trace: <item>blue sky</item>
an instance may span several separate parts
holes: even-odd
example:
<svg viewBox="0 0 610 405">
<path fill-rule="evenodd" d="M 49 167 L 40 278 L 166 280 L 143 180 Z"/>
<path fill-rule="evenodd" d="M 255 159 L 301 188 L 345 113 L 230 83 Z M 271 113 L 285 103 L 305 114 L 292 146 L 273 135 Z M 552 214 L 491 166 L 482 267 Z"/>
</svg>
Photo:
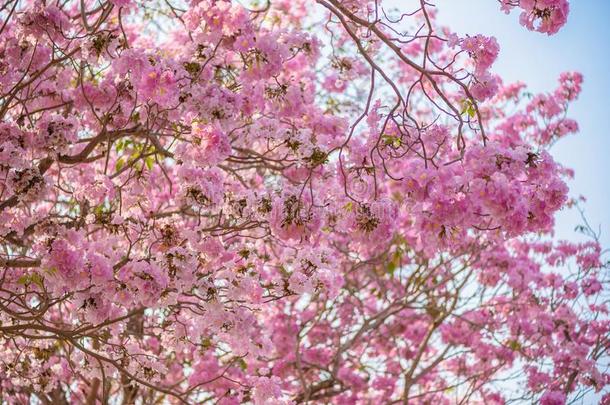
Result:
<svg viewBox="0 0 610 405">
<path fill-rule="evenodd" d="M 601 228 L 602 234 L 601 240 L 605 248 L 610 247 L 610 135 L 610 0 L 572 0 L 568 22 L 557 35 L 551 36 L 529 31 L 519 25 L 517 9 L 509 16 L 501 12 L 497 0 L 436 0 L 440 21 L 450 26 L 460 34 L 474 34 L 479 33 L 496 36 L 502 49 L 493 70 L 498 73 L 508 82 L 520 80 L 526 83 L 533 92 L 547 91 L 555 88 L 559 74 L 563 71 L 576 70 L 584 74 L 583 93 L 570 110 L 569 116 L 577 120 L 581 130 L 579 134 L 565 138 L 555 145 L 551 152 L 559 162 L 576 170 L 575 179 L 569 184 L 573 196 L 583 195 L 588 198 L 583 207 L 592 226 Z M 575 239 L 574 227 L 581 222 L 578 212 L 563 210 L 557 217 L 557 238 Z"/>
</svg>

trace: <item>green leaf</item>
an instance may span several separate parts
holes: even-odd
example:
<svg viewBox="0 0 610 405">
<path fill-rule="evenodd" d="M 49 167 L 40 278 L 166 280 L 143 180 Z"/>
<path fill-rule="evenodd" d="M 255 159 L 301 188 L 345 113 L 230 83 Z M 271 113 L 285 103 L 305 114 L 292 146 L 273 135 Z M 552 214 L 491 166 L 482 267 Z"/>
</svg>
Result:
<svg viewBox="0 0 610 405">
<path fill-rule="evenodd" d="M 392 261 L 388 263 L 387 270 L 390 275 L 393 275 L 396 269 L 397 268 L 395 263 Z"/>
<path fill-rule="evenodd" d="M 17 283 L 26 286 L 30 284 L 34 284 L 38 286 L 42 289 L 44 287 L 43 280 L 42 276 L 35 272 L 34 272 L 30 274 L 25 274 L 18 278 Z"/>
<path fill-rule="evenodd" d="M 118 159 L 115 164 L 115 171 L 120 171 L 123 167 L 125 163 L 125 162 L 122 156 L 121 158 Z"/>
<path fill-rule="evenodd" d="M 38 286 L 42 289 L 44 288 L 43 282 L 43 278 L 37 273 L 32 273 L 31 277 L 30 275 L 31 282 Z"/>
<path fill-rule="evenodd" d="M 520 343 L 516 340 L 511 340 L 507 342 L 508 347 L 512 350 L 515 351 L 519 351 L 521 348 L 522 347 Z"/>
<path fill-rule="evenodd" d="M 468 109 L 468 111 L 467 112 L 470 118 L 474 118 L 476 111 L 473 105 L 471 105 Z"/>
<path fill-rule="evenodd" d="M 55 275 L 57 272 L 58 271 L 57 268 L 53 267 L 50 268 L 45 270 L 46 273 L 51 276 Z"/>
<path fill-rule="evenodd" d="M 400 137 L 396 136 L 387 135 L 383 135 L 382 139 L 384 140 L 385 145 L 391 146 L 396 149 L 400 147 L 402 144 Z"/>
<path fill-rule="evenodd" d="M 212 347 L 212 340 L 210 338 L 206 337 L 204 338 L 202 338 L 202 346 L 204 349 L 208 349 L 208 348 Z"/>
<path fill-rule="evenodd" d="M 123 140 L 121 139 L 117 141 L 115 145 L 116 145 L 115 148 L 118 154 L 124 150 L 125 146 L 125 144 Z"/>
<path fill-rule="evenodd" d="M 29 282 L 29 278 L 30 278 L 28 274 L 24 274 L 18 278 L 17 283 L 23 285 L 27 285 Z"/>
<path fill-rule="evenodd" d="M 466 99 L 462 101 L 462 108 L 461 113 L 462 115 L 466 113 L 470 118 L 474 118 L 476 114 L 476 109 L 474 104 L 470 99 Z"/>
<path fill-rule="evenodd" d="M 154 156 L 148 156 L 145 160 L 146 167 L 151 171 L 154 165 L 155 159 L 154 161 Z"/>
</svg>

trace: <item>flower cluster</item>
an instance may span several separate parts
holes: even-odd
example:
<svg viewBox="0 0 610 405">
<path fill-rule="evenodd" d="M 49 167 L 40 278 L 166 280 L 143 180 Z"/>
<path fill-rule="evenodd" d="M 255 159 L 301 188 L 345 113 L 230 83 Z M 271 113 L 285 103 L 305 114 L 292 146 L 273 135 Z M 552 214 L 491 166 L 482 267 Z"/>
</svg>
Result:
<svg viewBox="0 0 610 405">
<path fill-rule="evenodd" d="M 561 27 L 565 26 L 569 12 L 569 2 L 566 0 L 520 0 L 516 1 L 510 0 L 500 0 L 503 9 L 507 14 L 512 8 L 517 7 L 521 9 L 520 20 L 521 25 L 530 30 L 536 31 L 550 35 L 557 33 Z"/>
<path fill-rule="evenodd" d="M 183 403 L 252 404 L 469 403 L 504 404 L 516 399 L 560 405 L 588 391 L 600 391 L 610 380 L 606 364 L 610 326 L 607 303 L 608 279 L 603 251 L 590 227 L 581 227 L 590 241 L 558 241 L 553 238 L 555 212 L 573 205 L 566 182 L 572 172 L 554 160 L 549 147 L 579 128 L 567 112 L 581 91 L 582 77 L 577 73 L 562 73 L 556 90 L 533 95 L 523 83 L 505 84 L 491 69 L 501 50 L 496 38 L 476 33 L 460 38 L 437 23 L 430 3 L 396 15 L 372 1 L 346 0 L 249 2 L 210 0 L 152 2 L 132 0 L 46 2 L 23 0 L 4 6 L 0 40 L 0 396 L 6 403 Z M 520 7 L 525 27 L 550 34 L 556 32 L 568 16 L 566 0 L 501 1 L 505 9 Z M 495 381 L 511 379 L 520 392 L 501 391 Z"/>
</svg>

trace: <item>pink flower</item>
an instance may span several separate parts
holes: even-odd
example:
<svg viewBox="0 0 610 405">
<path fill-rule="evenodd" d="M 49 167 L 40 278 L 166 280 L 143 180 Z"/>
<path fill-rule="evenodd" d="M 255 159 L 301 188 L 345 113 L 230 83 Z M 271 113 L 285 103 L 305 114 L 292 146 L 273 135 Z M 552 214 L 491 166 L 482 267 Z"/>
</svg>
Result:
<svg viewBox="0 0 610 405">
<path fill-rule="evenodd" d="M 111 0 L 112 4 L 113 4 L 118 7 L 126 7 L 132 4 L 133 0 Z"/>
<path fill-rule="evenodd" d="M 267 405 L 273 403 L 279 403 L 278 400 L 282 394 L 281 390 L 280 385 L 281 380 L 277 377 L 267 378 L 269 377 L 258 377 L 254 386 L 254 397 L 253 397 L 255 405 Z"/>
<path fill-rule="evenodd" d="M 563 392 L 557 391 L 546 391 L 540 399 L 540 405 L 564 405 L 566 402 L 566 396 Z"/>
<path fill-rule="evenodd" d="M 500 49 L 497 40 L 493 37 L 487 37 L 480 34 L 472 37 L 467 37 L 462 40 L 461 47 L 473 58 L 475 65 L 475 69 L 479 74 L 489 69 L 497 58 Z"/>
<path fill-rule="evenodd" d="M 596 294 L 602 290 L 603 288 L 602 284 L 600 283 L 598 279 L 594 277 L 592 277 L 585 279 L 582 283 L 582 291 L 583 291 L 585 295 L 590 296 Z"/>
<path fill-rule="evenodd" d="M 550 35 L 554 34 L 566 23 L 569 12 L 569 4 L 567 0 L 520 0 L 520 7 L 524 10 L 520 16 L 520 23 L 529 29 Z"/>
<path fill-rule="evenodd" d="M 193 141 L 195 145 L 193 152 L 196 157 L 196 161 L 204 165 L 213 166 L 219 163 L 228 157 L 231 152 L 231 145 L 227 136 L 219 127 L 211 125 L 201 125 L 194 122 L 192 130 Z"/>
<path fill-rule="evenodd" d="M 484 101 L 492 97 L 497 93 L 499 88 L 499 84 L 497 76 L 491 74 L 486 72 L 478 76 L 476 76 L 473 83 L 470 87 L 470 91 L 475 99 L 479 101 Z"/>
<path fill-rule="evenodd" d="M 271 228 L 276 235 L 283 239 L 291 239 L 293 240 L 306 239 L 321 227 L 321 220 L 316 209 L 309 204 L 306 198 L 300 199 L 298 195 L 292 194 L 286 194 L 280 198 L 276 198 L 273 203 L 269 219 Z"/>
<path fill-rule="evenodd" d="M 159 104 L 164 107 L 168 106 L 172 106 L 176 104 L 178 100 L 177 81 L 173 72 L 167 70 L 153 69 L 145 73 L 140 80 L 138 89 L 143 97 L 148 100 Z"/>
</svg>

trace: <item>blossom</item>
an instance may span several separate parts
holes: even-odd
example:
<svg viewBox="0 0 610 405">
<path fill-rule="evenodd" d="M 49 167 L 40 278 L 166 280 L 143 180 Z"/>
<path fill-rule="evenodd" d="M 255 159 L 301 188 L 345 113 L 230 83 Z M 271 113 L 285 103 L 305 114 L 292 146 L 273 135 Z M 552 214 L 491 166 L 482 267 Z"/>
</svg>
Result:
<svg viewBox="0 0 610 405">
<path fill-rule="evenodd" d="M 231 146 L 227 136 L 219 127 L 204 126 L 194 123 L 193 126 L 193 136 L 195 145 L 199 147 L 200 151 L 193 152 L 198 156 L 195 159 L 196 161 L 209 166 L 213 166 L 219 163 L 227 157 L 231 152 Z"/>
<path fill-rule="evenodd" d="M 489 69 L 496 59 L 500 50 L 497 40 L 493 37 L 486 37 L 482 35 L 476 35 L 476 36 L 464 38 L 461 43 L 461 48 L 468 53 L 473 58 L 475 65 L 475 70 L 478 72 L 483 72 Z"/>
<path fill-rule="evenodd" d="M 507 13 L 515 6 L 522 10 L 519 18 L 521 25 L 531 30 L 552 35 L 558 32 L 560 28 L 564 26 L 567 20 L 569 13 L 569 2 L 566 0 L 520 0 L 516 3 L 509 0 L 501 0 L 502 9 Z"/>
<path fill-rule="evenodd" d="M 551 155 L 550 146 L 580 129 L 569 110 L 582 89 L 583 76 L 576 72 L 561 73 L 557 87 L 533 94 L 524 82 L 507 83 L 491 70 L 501 51 L 498 39 L 476 33 L 462 37 L 438 23 L 436 11 L 424 1 L 418 9 L 380 12 L 382 5 L 365 0 L 249 2 L 200 0 L 138 8 L 129 0 L 47 3 L 27 0 L 8 7 L 0 36 L 0 376 L 0 389 L 10 403 L 87 403 L 99 398 L 111 403 L 190 402 L 281 404 L 325 402 L 331 404 L 397 403 L 416 398 L 420 403 L 509 403 L 521 398 L 539 398 L 542 404 L 564 404 L 589 388 L 601 389 L 610 379 L 601 360 L 607 357 L 608 307 L 604 299 L 607 282 L 605 251 L 596 238 L 580 242 L 556 240 L 554 220 L 559 210 L 577 205 L 565 181 L 574 173 Z M 502 10 L 519 9 L 526 28 L 552 34 L 564 23 L 568 12 L 566 0 L 501 0 Z M 500 395 L 493 382 L 514 376 L 525 381 Z"/>
<path fill-rule="evenodd" d="M 484 101 L 494 96 L 498 92 L 499 86 L 498 80 L 496 76 L 487 72 L 483 74 L 474 78 L 474 81 L 470 88 L 470 90 L 474 98 L 479 101 Z"/>
<path fill-rule="evenodd" d="M 546 391 L 540 399 L 540 403 L 543 405 L 561 405 L 565 404 L 566 400 L 566 397 L 564 393 L 557 391 Z"/>
<path fill-rule="evenodd" d="M 278 403 L 277 400 L 281 395 L 281 390 L 279 386 L 280 379 L 276 377 L 271 378 L 265 377 L 259 377 L 256 382 L 254 386 L 254 403 L 257 405 L 262 405 L 274 403 Z"/>
<path fill-rule="evenodd" d="M 520 15 L 520 23 L 531 30 L 535 30 L 550 35 L 556 33 L 566 22 L 569 12 L 569 4 L 567 0 L 520 0 L 520 7 L 524 10 Z"/>
</svg>

